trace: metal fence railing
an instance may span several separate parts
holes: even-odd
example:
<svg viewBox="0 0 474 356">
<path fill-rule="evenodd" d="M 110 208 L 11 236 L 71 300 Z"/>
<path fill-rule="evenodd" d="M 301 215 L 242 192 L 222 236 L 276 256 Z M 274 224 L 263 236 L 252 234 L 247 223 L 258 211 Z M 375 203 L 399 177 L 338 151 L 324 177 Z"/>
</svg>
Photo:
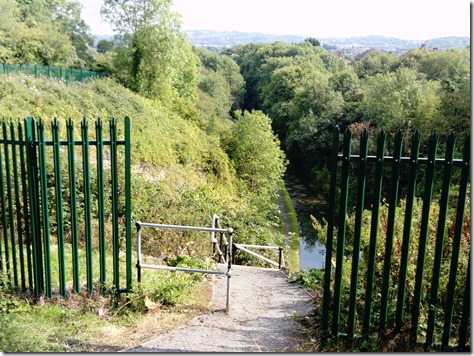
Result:
<svg viewBox="0 0 474 356">
<path fill-rule="evenodd" d="M 349 129 L 345 132 L 340 155 L 340 130 L 335 128 L 333 138 L 333 149 L 331 161 L 331 179 L 327 231 L 324 291 L 322 322 L 325 338 L 349 337 L 365 337 L 374 332 L 409 333 L 410 345 L 421 344 L 428 348 L 438 345 L 443 351 L 452 348 L 466 350 L 470 332 L 470 214 L 465 212 L 469 207 L 470 139 L 465 138 L 462 158 L 455 158 L 455 134 L 450 134 L 444 147 L 438 148 L 439 135 L 432 133 L 426 146 L 427 157 L 420 157 L 421 136 L 416 130 L 412 136 L 410 157 L 402 157 L 403 132 L 399 131 L 391 142 L 392 156 L 387 155 L 387 136 L 382 130 L 376 138 L 376 155 L 368 155 L 369 136 L 365 130 L 358 140 L 360 155 L 351 155 L 352 134 Z M 358 177 L 351 186 L 351 172 Z M 438 151 L 444 153 L 444 158 L 437 158 Z"/>
<path fill-rule="evenodd" d="M 221 275 L 227 276 L 226 312 L 230 312 L 230 293 L 232 270 L 232 249 L 222 246 L 224 245 L 219 246 L 217 239 L 215 238 L 215 234 L 218 233 L 222 236 L 228 236 L 228 245 L 232 246 L 232 239 L 233 229 L 231 228 L 224 229 L 220 227 L 219 218 L 216 214 L 213 214 L 212 227 L 207 227 L 189 226 L 149 223 L 137 221 L 136 223 L 137 233 L 137 278 L 138 282 L 141 282 L 141 270 L 144 268 L 170 271 L 175 272 L 177 271 L 210 274 Z M 165 265 L 149 264 L 142 263 L 141 244 L 142 227 L 148 227 L 158 229 L 167 229 L 188 230 L 204 232 L 211 232 L 211 240 L 215 248 L 217 248 L 221 253 L 219 255 L 219 261 L 223 260 L 226 264 L 227 270 L 225 271 L 184 267 L 178 267 Z M 222 253 L 220 248 L 224 248 L 227 254 Z"/>
<path fill-rule="evenodd" d="M 28 64 L 10 64 L 2 63 L 2 67 L 0 69 L 4 73 L 20 72 L 37 77 L 42 77 L 55 78 L 62 79 L 66 81 L 82 81 L 87 78 L 103 77 L 107 75 L 101 72 L 58 66 L 47 66 Z"/>
<path fill-rule="evenodd" d="M 50 298 L 57 287 L 60 295 L 66 296 L 69 283 L 73 291 L 79 292 L 83 283 L 89 292 L 96 288 L 101 289 L 107 284 L 112 286 L 119 292 L 131 290 L 131 261 L 130 128 L 130 119 L 125 116 L 124 125 L 125 139 L 117 139 L 117 121 L 112 117 L 106 130 L 101 119 L 95 121 L 96 140 L 90 140 L 88 122 L 84 117 L 80 126 L 80 140 L 76 140 L 73 120 L 67 119 L 66 130 L 60 130 L 58 119 L 53 119 L 50 132 L 43 121 L 28 117 L 23 121 L 2 121 L 3 135 L 0 139 L 0 274 L 5 276 L 12 286 L 24 290 L 30 290 L 37 296 L 43 294 Z M 119 266 L 119 245 L 125 245 L 126 263 Z M 106 264 L 106 249 L 112 249 L 111 268 Z M 121 284 L 120 274 L 125 275 L 125 287 Z M 61 132 L 67 134 L 67 140 L 60 139 Z M 124 174 L 119 174 L 119 165 L 124 167 Z M 107 131 L 110 136 L 109 141 L 103 137 Z M 80 253 L 85 250 L 85 257 Z"/>
<path fill-rule="evenodd" d="M 248 244 L 240 244 L 234 243 L 233 248 L 241 250 L 257 258 L 262 260 L 268 264 L 277 267 L 280 269 L 285 268 L 285 263 L 283 253 L 283 247 L 279 246 L 258 245 Z M 271 259 L 253 251 L 248 249 L 251 248 L 265 250 L 278 250 L 278 262 Z"/>
</svg>

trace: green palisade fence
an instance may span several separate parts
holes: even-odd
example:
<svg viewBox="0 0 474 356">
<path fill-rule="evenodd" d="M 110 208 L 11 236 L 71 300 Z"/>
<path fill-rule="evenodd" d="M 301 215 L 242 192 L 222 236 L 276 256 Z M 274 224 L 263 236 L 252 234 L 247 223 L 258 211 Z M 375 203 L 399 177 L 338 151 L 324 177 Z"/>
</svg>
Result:
<svg viewBox="0 0 474 356">
<path fill-rule="evenodd" d="M 402 157 L 404 133 L 400 130 L 391 139 L 382 130 L 373 141 L 375 156 L 368 152 L 368 135 L 366 131 L 354 140 L 348 128 L 344 134 L 344 140 L 340 140 L 340 130 L 337 126 L 333 135 L 333 151 L 331 163 L 331 178 L 326 247 L 324 292 L 322 314 L 324 341 L 344 336 L 350 340 L 356 337 L 365 338 L 374 333 L 395 335 L 401 333 L 409 334 L 409 345 L 423 344 L 425 348 L 438 347 L 442 350 L 455 349 L 465 351 L 470 340 L 470 213 L 469 207 L 470 137 L 466 137 L 461 147 L 456 148 L 456 136 L 452 132 L 441 145 L 439 135 L 434 131 L 424 145 L 417 129 L 412 135 L 409 157 Z M 359 155 L 351 155 L 353 142 L 359 146 Z M 462 152 L 462 157 L 455 158 L 455 152 Z"/>
<path fill-rule="evenodd" d="M 2 73 L 7 74 L 9 73 L 20 72 L 37 77 L 41 77 L 58 78 L 67 81 L 82 81 L 88 78 L 103 77 L 107 75 L 104 73 L 81 69 L 56 66 L 46 66 L 31 64 L 10 64 L 2 63 L 1 66 Z"/>
<path fill-rule="evenodd" d="M 66 297 L 68 290 L 79 292 L 83 286 L 89 293 L 96 289 L 112 288 L 118 292 L 127 292 L 131 290 L 132 275 L 131 260 L 131 234 L 130 119 L 125 116 L 123 129 L 113 117 L 106 128 L 99 117 L 95 122 L 95 140 L 90 140 L 88 122 L 84 117 L 76 133 L 73 120 L 69 118 L 63 128 L 56 117 L 48 124 L 43 121 L 28 117 L 23 120 L 2 120 L 2 134 L 0 141 L 0 274 L 17 290 L 30 291 L 36 296 L 43 294 L 50 298 L 55 292 Z M 97 271 L 93 270 L 95 259 L 100 267 Z M 103 140 L 104 130 L 111 140 Z M 107 248 L 112 252 L 107 259 Z M 125 139 L 118 139 L 120 133 Z M 119 188 L 124 194 L 119 196 Z M 80 141 L 74 138 L 80 135 Z"/>
</svg>

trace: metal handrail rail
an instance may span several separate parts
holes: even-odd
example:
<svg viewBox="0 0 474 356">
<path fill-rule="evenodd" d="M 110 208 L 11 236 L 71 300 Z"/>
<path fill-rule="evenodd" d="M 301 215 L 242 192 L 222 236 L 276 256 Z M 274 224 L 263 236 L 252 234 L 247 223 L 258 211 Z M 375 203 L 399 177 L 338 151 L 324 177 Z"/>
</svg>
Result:
<svg viewBox="0 0 474 356">
<path fill-rule="evenodd" d="M 284 258 L 283 253 L 283 248 L 280 246 L 271 246 L 259 245 L 245 244 L 241 244 L 233 243 L 232 246 L 243 251 L 263 260 L 269 264 L 276 266 L 280 269 L 285 266 Z M 261 249 L 270 249 L 279 250 L 279 259 L 278 263 L 266 257 L 248 249 L 246 247 Z"/>
<path fill-rule="evenodd" d="M 226 264 L 227 262 L 225 258 L 225 256 L 227 253 L 228 248 L 229 244 L 226 237 L 224 233 L 220 233 L 220 240 L 219 245 L 217 239 L 215 236 L 215 231 L 211 231 L 211 240 L 213 244 L 213 254 L 215 254 L 217 249 L 217 252 L 219 256 L 219 261 L 221 261 Z M 218 215 L 214 213 L 212 220 L 212 228 L 217 228 L 221 229 L 220 220 Z M 221 251 L 223 246 L 225 247 L 225 252 Z"/>
<path fill-rule="evenodd" d="M 229 243 L 232 244 L 232 237 L 233 229 L 231 228 L 224 229 L 220 227 L 215 227 L 215 218 L 218 215 L 213 215 L 213 224 L 212 228 L 206 227 L 190 226 L 149 223 L 138 221 L 136 222 L 137 234 L 137 276 L 138 282 L 141 282 L 141 268 L 166 270 L 174 272 L 177 271 L 202 273 L 211 274 L 225 275 L 227 279 L 226 313 L 228 312 L 230 307 L 230 287 L 231 285 L 230 280 L 232 273 L 232 249 L 227 249 L 227 270 L 225 271 L 208 270 L 169 266 L 142 264 L 141 261 L 141 228 L 146 227 L 171 229 L 188 230 L 210 232 L 215 235 L 216 232 L 223 234 L 229 234 Z"/>
</svg>

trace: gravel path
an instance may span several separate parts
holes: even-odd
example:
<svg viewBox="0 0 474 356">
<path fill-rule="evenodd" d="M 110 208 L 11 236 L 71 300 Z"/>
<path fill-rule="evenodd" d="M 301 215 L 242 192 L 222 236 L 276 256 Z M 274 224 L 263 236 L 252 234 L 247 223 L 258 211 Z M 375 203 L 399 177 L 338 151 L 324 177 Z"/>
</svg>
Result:
<svg viewBox="0 0 474 356">
<path fill-rule="evenodd" d="M 141 345 L 123 351 L 126 352 L 266 352 L 293 351 L 299 342 L 297 330 L 301 327 L 294 319 L 295 315 L 304 316 L 310 313 L 314 307 L 311 296 L 307 292 L 295 285 L 289 284 L 284 273 L 278 270 L 240 266 L 232 266 L 230 309 L 229 313 L 225 313 L 227 277 L 218 275 L 214 277 L 213 288 L 213 295 L 210 306 L 210 312 L 194 318 L 190 322 Z"/>
</svg>

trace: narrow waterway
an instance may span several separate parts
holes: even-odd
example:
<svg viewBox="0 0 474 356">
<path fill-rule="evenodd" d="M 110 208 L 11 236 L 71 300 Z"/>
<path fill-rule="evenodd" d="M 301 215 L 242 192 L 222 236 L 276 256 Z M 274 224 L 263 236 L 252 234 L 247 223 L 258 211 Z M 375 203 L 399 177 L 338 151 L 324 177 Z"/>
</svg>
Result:
<svg viewBox="0 0 474 356">
<path fill-rule="evenodd" d="M 320 220 L 324 215 L 326 208 L 317 197 L 317 192 L 311 189 L 298 179 L 294 171 L 288 169 L 284 177 L 286 187 L 292 202 L 297 216 L 300 240 L 300 269 L 308 268 L 306 269 L 314 268 L 319 269 L 324 268 L 325 246 L 319 242 L 317 234 L 312 225 L 311 215 Z"/>
</svg>

